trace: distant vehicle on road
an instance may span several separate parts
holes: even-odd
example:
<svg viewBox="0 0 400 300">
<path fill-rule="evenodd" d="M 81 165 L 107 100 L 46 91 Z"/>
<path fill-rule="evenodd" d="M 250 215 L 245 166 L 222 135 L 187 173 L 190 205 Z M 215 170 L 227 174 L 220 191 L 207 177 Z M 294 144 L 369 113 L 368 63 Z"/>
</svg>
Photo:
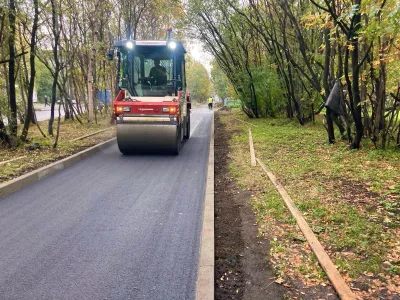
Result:
<svg viewBox="0 0 400 300">
<path fill-rule="evenodd" d="M 58 104 L 63 103 L 63 101 L 62 103 L 63 99 L 59 99 L 55 102 Z M 74 105 L 78 102 L 74 99 L 71 100 L 72 104 L 74 104 Z"/>
</svg>

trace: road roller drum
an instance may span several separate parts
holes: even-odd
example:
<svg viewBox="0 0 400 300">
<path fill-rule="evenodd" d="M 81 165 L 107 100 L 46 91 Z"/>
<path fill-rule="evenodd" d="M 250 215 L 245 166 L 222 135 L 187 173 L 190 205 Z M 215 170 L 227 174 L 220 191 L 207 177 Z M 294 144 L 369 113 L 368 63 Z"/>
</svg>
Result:
<svg viewBox="0 0 400 300">
<path fill-rule="evenodd" d="M 147 153 L 165 153 L 178 154 L 181 147 L 181 134 L 177 125 L 142 124 L 137 124 L 125 123 L 123 124 L 117 124 L 117 141 L 120 151 L 125 154 L 140 153 L 146 152 Z"/>
</svg>

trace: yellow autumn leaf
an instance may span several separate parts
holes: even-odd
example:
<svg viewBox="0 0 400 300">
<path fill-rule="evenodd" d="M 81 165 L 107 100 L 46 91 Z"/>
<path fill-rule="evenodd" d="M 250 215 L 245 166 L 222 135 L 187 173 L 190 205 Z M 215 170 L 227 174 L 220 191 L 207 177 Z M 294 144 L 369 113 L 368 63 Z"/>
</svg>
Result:
<svg viewBox="0 0 400 300">
<path fill-rule="evenodd" d="M 282 284 L 284 281 L 284 279 L 280 277 L 278 277 L 275 281 L 275 283 L 280 284 Z"/>
<path fill-rule="evenodd" d="M 380 60 L 378 59 L 373 61 L 373 66 L 375 67 L 379 65 L 380 64 Z"/>
</svg>

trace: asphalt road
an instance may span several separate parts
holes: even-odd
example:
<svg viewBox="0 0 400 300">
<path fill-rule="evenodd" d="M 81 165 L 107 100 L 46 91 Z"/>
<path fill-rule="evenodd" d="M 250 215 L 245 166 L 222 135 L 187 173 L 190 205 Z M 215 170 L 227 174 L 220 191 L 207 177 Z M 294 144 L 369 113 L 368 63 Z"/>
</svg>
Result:
<svg viewBox="0 0 400 300">
<path fill-rule="evenodd" d="M 36 116 L 37 121 L 42 121 L 50 119 L 51 112 L 50 111 L 50 106 L 48 106 L 44 107 L 44 105 L 40 103 L 40 104 L 34 104 Z M 56 105 L 54 112 L 54 117 L 57 121 L 58 115 L 59 117 L 58 110 L 58 105 Z M 60 110 L 60 115 L 63 116 L 65 115 L 64 110 L 62 107 Z M 3 121 L 5 125 L 8 125 L 8 120 L 7 118 L 3 118 Z"/>
<path fill-rule="evenodd" d="M 51 111 L 50 105 L 46 106 L 43 105 L 45 104 L 40 103 L 36 103 L 35 106 L 36 119 L 39 121 L 42 121 L 50 119 Z M 58 102 L 55 106 L 54 112 L 54 116 L 55 120 L 57 120 L 59 115 L 58 110 L 59 103 L 58 105 Z M 60 111 L 60 115 L 63 117 L 65 114 L 63 107 L 61 105 Z M 85 110 L 85 108 L 82 104 L 82 109 Z"/>
<path fill-rule="evenodd" d="M 42 121 L 50 119 L 50 116 L 51 114 L 49 106 L 47 106 L 47 107 L 41 110 L 35 110 L 37 122 L 38 121 Z M 58 113 L 58 105 L 55 109 L 54 114 L 54 118 L 57 119 L 58 119 L 59 114 Z M 61 116 L 64 116 L 64 110 L 61 108 L 60 112 Z"/>
<path fill-rule="evenodd" d="M 77 164 L 0 200 L 0 299 L 194 299 L 207 165 L 212 114 L 207 108 L 193 109 L 191 124 L 192 137 L 185 144 L 179 156 L 125 156 L 120 154 L 116 144 Z"/>
</svg>

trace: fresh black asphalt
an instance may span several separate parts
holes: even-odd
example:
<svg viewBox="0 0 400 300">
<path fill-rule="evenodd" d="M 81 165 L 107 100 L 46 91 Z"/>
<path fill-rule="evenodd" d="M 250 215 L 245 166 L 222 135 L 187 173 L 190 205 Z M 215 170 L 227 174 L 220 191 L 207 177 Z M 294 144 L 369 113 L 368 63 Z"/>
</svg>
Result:
<svg viewBox="0 0 400 300">
<path fill-rule="evenodd" d="M 0 299 L 100 299 L 194 299 L 208 156 L 212 113 L 205 108 L 193 109 L 191 122 L 193 134 L 178 156 L 164 155 L 140 155 L 126 156 L 119 153 L 116 143 L 71 167 L 35 183 L 15 193 L 0 199 Z"/>
</svg>

